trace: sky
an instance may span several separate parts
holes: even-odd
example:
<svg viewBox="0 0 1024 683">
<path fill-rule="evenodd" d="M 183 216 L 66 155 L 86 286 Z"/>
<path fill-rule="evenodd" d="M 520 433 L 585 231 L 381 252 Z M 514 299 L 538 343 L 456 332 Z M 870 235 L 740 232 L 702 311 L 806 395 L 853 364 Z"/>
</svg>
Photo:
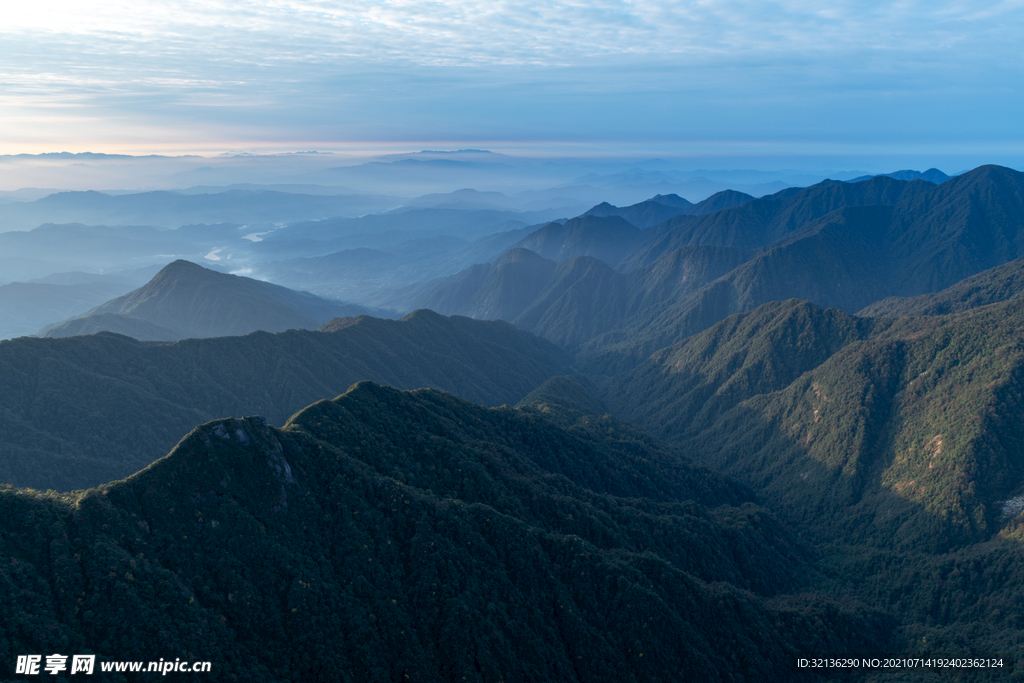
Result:
<svg viewBox="0 0 1024 683">
<path fill-rule="evenodd" d="M 56 152 L 193 153 L 317 150 L 366 153 L 473 147 L 530 155 L 656 157 L 793 168 L 827 165 L 886 170 L 934 165 L 953 173 L 985 162 L 1024 167 L 1024 51 L 1024 0 L 997 2 L 928 1 L 594 0 L 589 2 L 496 0 L 268 0 L 263 2 L 166 0 L 34 0 L 5 7 L 0 30 L 0 154 Z"/>
</svg>

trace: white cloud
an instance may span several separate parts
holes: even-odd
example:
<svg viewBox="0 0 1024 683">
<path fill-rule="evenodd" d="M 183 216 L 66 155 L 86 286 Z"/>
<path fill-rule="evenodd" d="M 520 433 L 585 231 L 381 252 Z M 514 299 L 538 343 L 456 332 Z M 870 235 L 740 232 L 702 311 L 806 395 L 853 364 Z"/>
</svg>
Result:
<svg viewBox="0 0 1024 683">
<path fill-rule="evenodd" d="M 748 0 L 641 1 L 605 0 L 548 2 L 455 0 L 435 1 L 386 0 L 230 2 L 171 0 L 156 2 L 35 0 L 6 11 L 0 34 L 27 36 L 83 46 L 83 57 L 130 52 L 178 57 L 188 56 L 248 64 L 316 62 L 350 59 L 377 64 L 462 65 L 499 64 L 581 65 L 604 59 L 640 56 L 657 61 L 715 60 L 737 55 L 814 54 L 885 49 L 899 52 L 930 51 L 984 34 L 1006 42 L 1020 37 L 1021 3 L 1008 1 L 982 5 L 954 1 L 869 3 L 842 0 L 826 4 L 811 1 L 759 2 Z"/>
<path fill-rule="evenodd" d="M 395 139 L 419 135 L 481 134 L 491 140 L 506 135 L 609 135 L 632 129 L 655 135 L 686 124 L 699 136 L 726 125 L 763 129 L 772 116 L 821 120 L 857 109 L 860 119 L 896 106 L 925 106 L 906 99 L 906 93 L 956 88 L 956 98 L 987 102 L 985 91 L 1024 79 L 1018 44 L 1024 32 L 1024 4 L 1019 0 L 983 3 L 960 0 L 867 2 L 848 0 L 552 0 L 471 0 L 267 0 L 263 2 L 212 0 L 34 0 L 6 7 L 0 27 L 0 122 L 14 138 L 31 126 L 31 140 L 46 139 L 50 119 L 66 116 L 101 127 L 104 141 L 132 128 L 137 139 L 162 129 L 176 140 L 204 127 L 214 135 L 244 134 L 244 139 L 293 138 Z"/>
</svg>

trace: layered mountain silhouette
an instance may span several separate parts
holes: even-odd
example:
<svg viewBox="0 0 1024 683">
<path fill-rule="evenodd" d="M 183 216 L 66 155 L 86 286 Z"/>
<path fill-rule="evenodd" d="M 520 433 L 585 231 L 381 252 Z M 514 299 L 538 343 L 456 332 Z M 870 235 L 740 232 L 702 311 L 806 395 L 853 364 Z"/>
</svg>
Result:
<svg viewBox="0 0 1024 683">
<path fill-rule="evenodd" d="M 147 340 L 165 340 L 242 335 L 258 330 L 276 332 L 288 329 L 315 329 L 332 318 L 364 314 L 368 310 L 356 305 L 329 300 L 249 278 L 216 272 L 179 259 L 165 267 L 144 286 L 92 309 L 81 316 L 44 330 L 44 336 L 63 337 L 108 330 Z"/>
<path fill-rule="evenodd" d="M 555 346 L 503 322 L 484 322 L 463 318 L 446 318 L 429 311 L 419 311 L 399 321 L 364 317 L 335 320 L 320 331 L 293 330 L 277 334 L 262 333 L 211 339 L 193 339 L 172 343 L 145 343 L 111 333 L 59 339 L 21 338 L 0 344 L 0 380 L 6 389 L 0 396 L 0 481 L 42 489 L 72 490 L 127 476 L 166 453 L 193 425 L 223 415 L 258 414 L 281 426 L 293 412 L 320 398 L 338 395 L 355 382 L 369 379 L 402 388 L 435 387 L 486 405 L 514 404 L 549 377 L 568 373 L 571 358 Z"/>
<path fill-rule="evenodd" d="M 619 371 L 658 349 L 706 329 L 731 314 L 752 309 L 766 302 L 796 297 L 854 312 L 890 296 L 911 296 L 941 290 L 979 272 L 1017 258 L 1024 238 L 1024 174 L 990 165 L 966 173 L 938 186 L 922 181 L 902 181 L 883 176 L 853 184 L 828 181 L 806 189 L 793 189 L 700 217 L 681 216 L 643 231 L 621 230 L 620 255 L 630 240 L 649 242 L 616 261 L 621 278 L 593 265 L 568 264 L 562 272 L 584 272 L 588 275 L 560 278 L 555 290 L 540 287 L 537 274 L 514 279 L 506 268 L 500 287 L 518 292 L 517 307 L 483 310 L 472 307 L 460 291 L 479 299 L 488 296 L 493 280 L 483 285 L 491 266 L 474 266 L 475 286 L 460 290 L 457 283 L 469 281 L 468 271 L 423 287 L 417 302 L 424 306 L 444 305 L 444 313 L 503 318 L 557 342 L 581 350 L 588 371 L 603 373 Z M 559 258 L 580 244 L 584 223 L 576 218 L 563 225 L 530 235 L 550 255 Z M 585 278 L 582 297 L 577 304 L 560 297 Z M 689 272 L 690 276 L 676 280 L 673 273 Z"/>
</svg>

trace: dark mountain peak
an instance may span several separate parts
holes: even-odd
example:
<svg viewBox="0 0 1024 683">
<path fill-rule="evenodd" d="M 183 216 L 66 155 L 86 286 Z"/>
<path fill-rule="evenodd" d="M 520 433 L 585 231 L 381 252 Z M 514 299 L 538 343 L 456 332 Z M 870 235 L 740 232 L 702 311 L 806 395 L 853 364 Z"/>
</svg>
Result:
<svg viewBox="0 0 1024 683">
<path fill-rule="evenodd" d="M 989 182 L 999 183 L 1008 182 L 1024 182 L 1024 173 L 1015 170 L 1007 167 L 996 165 L 983 165 L 953 178 L 956 184 L 968 183 Z"/>
<path fill-rule="evenodd" d="M 649 201 L 668 206 L 678 208 L 685 208 L 693 205 L 693 203 L 673 193 L 663 195 L 659 194 L 652 197 Z"/>
<path fill-rule="evenodd" d="M 181 258 L 170 263 L 160 270 L 153 279 L 164 277 L 175 277 L 184 275 L 199 276 L 207 273 L 212 274 L 217 272 Z"/>
<path fill-rule="evenodd" d="M 615 214 L 619 209 L 619 208 L 607 202 L 601 202 L 600 204 L 596 205 L 583 214 L 584 215 L 606 216 Z"/>
<path fill-rule="evenodd" d="M 430 309 L 421 308 L 413 311 L 402 318 L 398 321 L 383 323 L 388 325 L 392 325 L 398 322 L 404 323 L 420 331 L 435 330 L 441 328 L 451 328 L 453 324 L 451 319 Z M 366 325 L 377 324 L 383 324 L 376 321 L 383 319 L 375 319 L 368 316 L 361 316 L 355 320 L 359 321 L 363 318 L 367 319 Z"/>
<path fill-rule="evenodd" d="M 742 205 L 755 200 L 753 196 L 745 193 L 733 190 L 724 190 L 714 194 L 698 203 L 693 205 L 691 209 L 686 212 L 690 215 L 706 215 L 717 211 Z"/>
</svg>

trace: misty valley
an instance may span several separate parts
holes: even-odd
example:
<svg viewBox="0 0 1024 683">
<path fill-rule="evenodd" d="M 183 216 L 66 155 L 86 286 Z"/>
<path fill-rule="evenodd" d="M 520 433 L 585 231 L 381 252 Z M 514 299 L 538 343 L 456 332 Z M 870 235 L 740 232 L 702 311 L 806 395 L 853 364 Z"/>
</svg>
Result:
<svg viewBox="0 0 1024 683">
<path fill-rule="evenodd" d="M 405 682 L 916 681 L 1024 680 L 1024 173 L 992 164 L 949 175 L 935 169 L 821 179 L 787 173 L 676 171 L 663 166 L 520 160 L 480 150 L 401 155 L 341 166 L 326 156 L 195 160 L 67 154 L 53 183 L 78 188 L 94 173 L 107 184 L 151 177 L 147 190 L 25 190 L 0 192 L 0 679 L 76 681 L 76 676 L 14 673 L 14 662 L 25 653 L 95 655 L 96 660 L 209 661 L 209 674 L 169 673 L 168 680 Z M 150 675 L 97 671 L 99 681 L 154 680 Z"/>
</svg>

